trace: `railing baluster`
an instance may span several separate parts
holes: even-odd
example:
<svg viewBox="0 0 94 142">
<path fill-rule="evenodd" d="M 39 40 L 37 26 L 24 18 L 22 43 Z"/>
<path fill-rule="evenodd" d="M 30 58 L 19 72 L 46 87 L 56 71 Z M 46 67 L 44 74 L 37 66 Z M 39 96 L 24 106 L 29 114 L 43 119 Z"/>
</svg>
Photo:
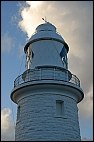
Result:
<svg viewBox="0 0 94 142">
<path fill-rule="evenodd" d="M 54 67 L 54 81 L 55 79 L 55 71 L 56 71 Z"/>
</svg>

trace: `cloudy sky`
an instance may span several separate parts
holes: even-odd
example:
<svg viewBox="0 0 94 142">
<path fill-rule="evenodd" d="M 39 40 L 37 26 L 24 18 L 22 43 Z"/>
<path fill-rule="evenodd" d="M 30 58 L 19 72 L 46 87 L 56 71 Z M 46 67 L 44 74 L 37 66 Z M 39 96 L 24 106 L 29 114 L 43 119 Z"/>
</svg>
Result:
<svg viewBox="0 0 94 142">
<path fill-rule="evenodd" d="M 2 80 L 1 89 L 2 94 L 1 99 L 1 132 L 2 140 L 14 140 L 14 132 L 16 117 L 16 106 L 10 99 L 10 94 L 13 87 L 13 82 L 17 76 L 21 74 L 25 69 L 25 55 L 23 51 L 23 48 L 28 40 L 34 32 L 36 27 L 40 24 L 45 22 L 41 19 L 46 16 L 46 19 L 57 27 L 57 31 L 63 36 L 65 40 L 68 44 L 70 48 L 68 55 L 68 59 L 69 69 L 72 73 L 77 75 L 81 82 L 81 88 L 83 89 L 85 96 L 82 102 L 78 103 L 79 111 L 79 116 L 80 128 L 82 140 L 93 140 L 93 2 L 91 1 L 21 1 L 2 1 L 1 4 L 1 82 Z"/>
</svg>

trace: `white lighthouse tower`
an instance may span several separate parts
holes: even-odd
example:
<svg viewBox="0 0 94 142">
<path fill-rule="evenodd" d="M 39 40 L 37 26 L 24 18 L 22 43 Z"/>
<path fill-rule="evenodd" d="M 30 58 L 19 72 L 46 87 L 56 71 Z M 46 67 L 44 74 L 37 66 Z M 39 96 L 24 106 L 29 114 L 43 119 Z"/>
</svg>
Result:
<svg viewBox="0 0 94 142">
<path fill-rule="evenodd" d="M 12 90 L 11 97 L 12 101 L 17 104 L 17 116 L 15 134 L 15 140 L 18 141 L 75 141 L 79 141 L 81 140 L 79 124 L 78 117 L 78 111 L 77 104 L 83 99 L 84 95 L 83 91 L 80 87 L 80 83 L 79 79 L 68 70 L 68 60 L 67 55 L 69 48 L 67 44 L 61 35 L 57 33 L 56 28 L 57 27 L 46 21 L 37 27 L 35 33 L 31 37 L 24 49 L 26 56 L 26 71 L 21 75 L 16 78 L 14 82 L 14 89 Z"/>
</svg>

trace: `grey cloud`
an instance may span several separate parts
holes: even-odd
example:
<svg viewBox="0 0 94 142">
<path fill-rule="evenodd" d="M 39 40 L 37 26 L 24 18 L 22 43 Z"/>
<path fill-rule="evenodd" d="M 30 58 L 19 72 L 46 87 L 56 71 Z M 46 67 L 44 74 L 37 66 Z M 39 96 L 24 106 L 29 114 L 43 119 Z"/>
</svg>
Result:
<svg viewBox="0 0 94 142">
<path fill-rule="evenodd" d="M 14 141 L 15 129 L 15 127 L 11 117 L 11 110 L 8 108 L 3 108 L 1 111 L 1 141 Z"/>
<path fill-rule="evenodd" d="M 83 137 L 81 141 L 93 141 L 93 139 L 89 139 L 84 137 L 84 139 Z"/>
</svg>

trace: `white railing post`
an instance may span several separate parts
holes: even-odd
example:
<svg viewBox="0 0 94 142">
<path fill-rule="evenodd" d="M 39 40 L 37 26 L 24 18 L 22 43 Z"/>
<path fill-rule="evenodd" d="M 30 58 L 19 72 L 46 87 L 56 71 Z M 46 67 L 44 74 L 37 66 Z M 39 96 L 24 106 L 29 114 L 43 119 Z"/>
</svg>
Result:
<svg viewBox="0 0 94 142">
<path fill-rule="evenodd" d="M 74 77 L 74 82 L 75 80 L 74 84 L 77 85 L 76 76 L 75 74 Z"/>
<path fill-rule="evenodd" d="M 68 79 L 69 81 L 68 76 L 68 69 L 67 72 L 67 82 L 69 82 Z"/>
<path fill-rule="evenodd" d="M 40 67 L 40 81 L 42 77 L 42 71 Z"/>
<path fill-rule="evenodd" d="M 56 71 L 54 67 L 54 81 L 55 79 L 55 71 Z"/>
</svg>

